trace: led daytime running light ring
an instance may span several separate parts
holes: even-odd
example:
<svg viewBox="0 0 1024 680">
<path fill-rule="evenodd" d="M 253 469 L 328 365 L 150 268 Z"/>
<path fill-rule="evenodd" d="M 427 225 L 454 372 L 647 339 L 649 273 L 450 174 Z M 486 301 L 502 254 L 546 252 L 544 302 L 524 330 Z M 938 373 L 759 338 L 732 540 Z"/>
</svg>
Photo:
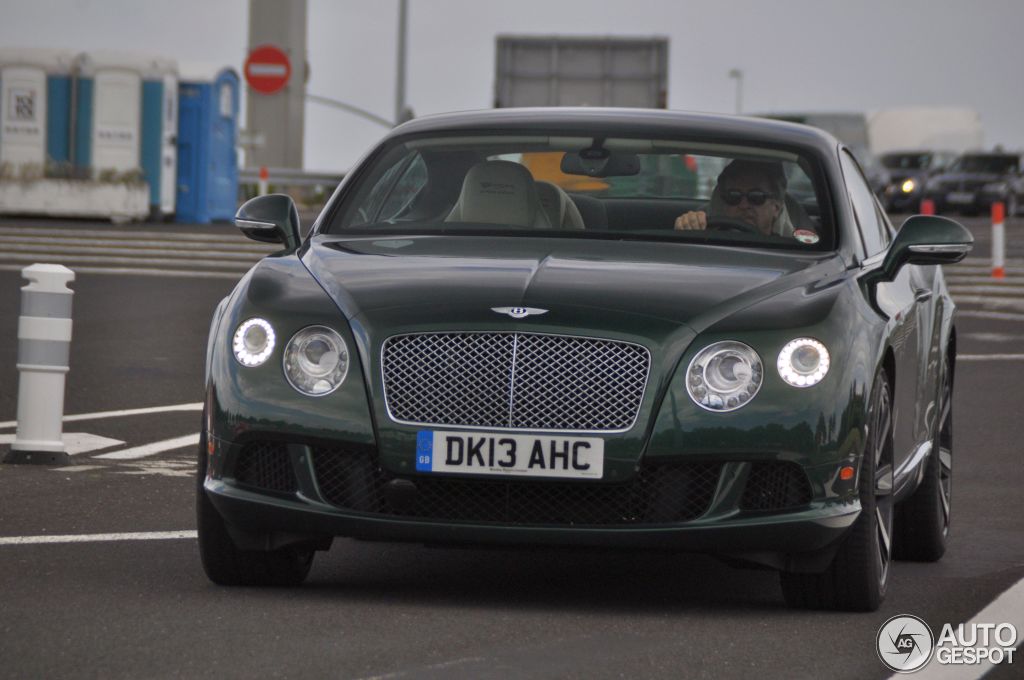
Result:
<svg viewBox="0 0 1024 680">
<path fill-rule="evenodd" d="M 789 385 L 800 388 L 810 387 L 821 382 L 829 371 L 830 365 L 830 355 L 824 344 L 812 338 L 797 338 L 786 344 L 780 352 L 777 362 L 777 368 L 782 379 Z M 801 369 L 795 360 L 796 352 L 802 348 L 810 348 L 818 353 L 818 364 L 811 370 Z"/>
<path fill-rule="evenodd" d="M 269 322 L 261 318 L 250 318 L 239 325 L 234 335 L 232 345 L 234 356 L 239 363 L 247 367 L 255 367 L 264 363 L 272 353 L 276 344 L 276 335 Z M 245 345 L 246 332 L 255 326 L 262 328 L 266 335 L 264 348 L 257 352 L 251 352 Z"/>
</svg>

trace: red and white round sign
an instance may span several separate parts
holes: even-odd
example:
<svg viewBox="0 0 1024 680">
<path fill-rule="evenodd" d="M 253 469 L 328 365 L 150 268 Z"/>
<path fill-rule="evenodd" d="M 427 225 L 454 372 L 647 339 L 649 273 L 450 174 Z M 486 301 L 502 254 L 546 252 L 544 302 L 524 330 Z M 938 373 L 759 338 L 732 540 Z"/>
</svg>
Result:
<svg viewBox="0 0 1024 680">
<path fill-rule="evenodd" d="M 263 45 L 253 49 L 249 54 L 244 65 L 244 74 L 247 82 L 252 89 L 266 95 L 277 93 L 288 83 L 291 73 L 291 65 L 288 56 L 278 47 L 271 45 Z"/>
</svg>

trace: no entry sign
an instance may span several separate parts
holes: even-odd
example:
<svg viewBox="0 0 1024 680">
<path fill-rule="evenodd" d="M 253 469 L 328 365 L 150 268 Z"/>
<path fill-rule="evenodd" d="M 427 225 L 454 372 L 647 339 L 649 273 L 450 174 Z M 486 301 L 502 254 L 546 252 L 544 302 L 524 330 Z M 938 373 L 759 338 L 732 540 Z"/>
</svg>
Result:
<svg viewBox="0 0 1024 680">
<path fill-rule="evenodd" d="M 287 84 L 291 74 L 291 65 L 288 56 L 278 47 L 271 45 L 263 45 L 253 49 L 249 54 L 244 65 L 244 73 L 247 82 L 252 89 L 263 94 L 273 94 L 279 91 Z"/>
</svg>

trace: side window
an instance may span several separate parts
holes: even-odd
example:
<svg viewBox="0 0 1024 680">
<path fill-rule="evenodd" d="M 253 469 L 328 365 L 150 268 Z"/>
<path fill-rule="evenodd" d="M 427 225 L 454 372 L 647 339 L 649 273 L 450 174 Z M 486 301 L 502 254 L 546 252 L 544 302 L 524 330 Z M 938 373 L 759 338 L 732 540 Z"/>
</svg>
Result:
<svg viewBox="0 0 1024 680">
<path fill-rule="evenodd" d="M 355 224 L 366 224 L 384 221 L 395 216 L 422 187 L 426 180 L 426 170 L 421 156 L 417 153 L 413 156 L 402 159 L 387 170 L 373 185 L 359 209 Z"/>
<path fill-rule="evenodd" d="M 868 183 L 858 165 L 849 152 L 844 150 L 841 155 L 841 163 L 846 184 L 853 206 L 863 239 L 867 256 L 875 255 L 885 249 L 889 242 L 889 233 L 884 221 L 879 218 L 876 201 Z"/>
<path fill-rule="evenodd" d="M 427 178 L 426 166 L 421 156 L 417 154 L 414 160 L 407 167 L 395 183 L 381 208 L 377 217 L 377 221 L 387 221 L 399 216 L 425 185 Z"/>
</svg>

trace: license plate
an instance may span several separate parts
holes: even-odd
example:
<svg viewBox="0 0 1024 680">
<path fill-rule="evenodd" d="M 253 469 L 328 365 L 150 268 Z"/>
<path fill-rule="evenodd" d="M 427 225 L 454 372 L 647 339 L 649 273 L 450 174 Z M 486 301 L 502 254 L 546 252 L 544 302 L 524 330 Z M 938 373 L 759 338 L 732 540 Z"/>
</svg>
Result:
<svg viewBox="0 0 1024 680">
<path fill-rule="evenodd" d="M 417 432 L 416 469 L 421 472 L 557 478 L 601 479 L 603 474 L 603 440 L 598 438 L 492 433 L 477 433 L 426 430 Z"/>
<path fill-rule="evenodd" d="M 974 194 L 969 192 L 952 192 L 947 195 L 947 202 L 952 203 L 965 204 L 974 202 Z"/>
</svg>

